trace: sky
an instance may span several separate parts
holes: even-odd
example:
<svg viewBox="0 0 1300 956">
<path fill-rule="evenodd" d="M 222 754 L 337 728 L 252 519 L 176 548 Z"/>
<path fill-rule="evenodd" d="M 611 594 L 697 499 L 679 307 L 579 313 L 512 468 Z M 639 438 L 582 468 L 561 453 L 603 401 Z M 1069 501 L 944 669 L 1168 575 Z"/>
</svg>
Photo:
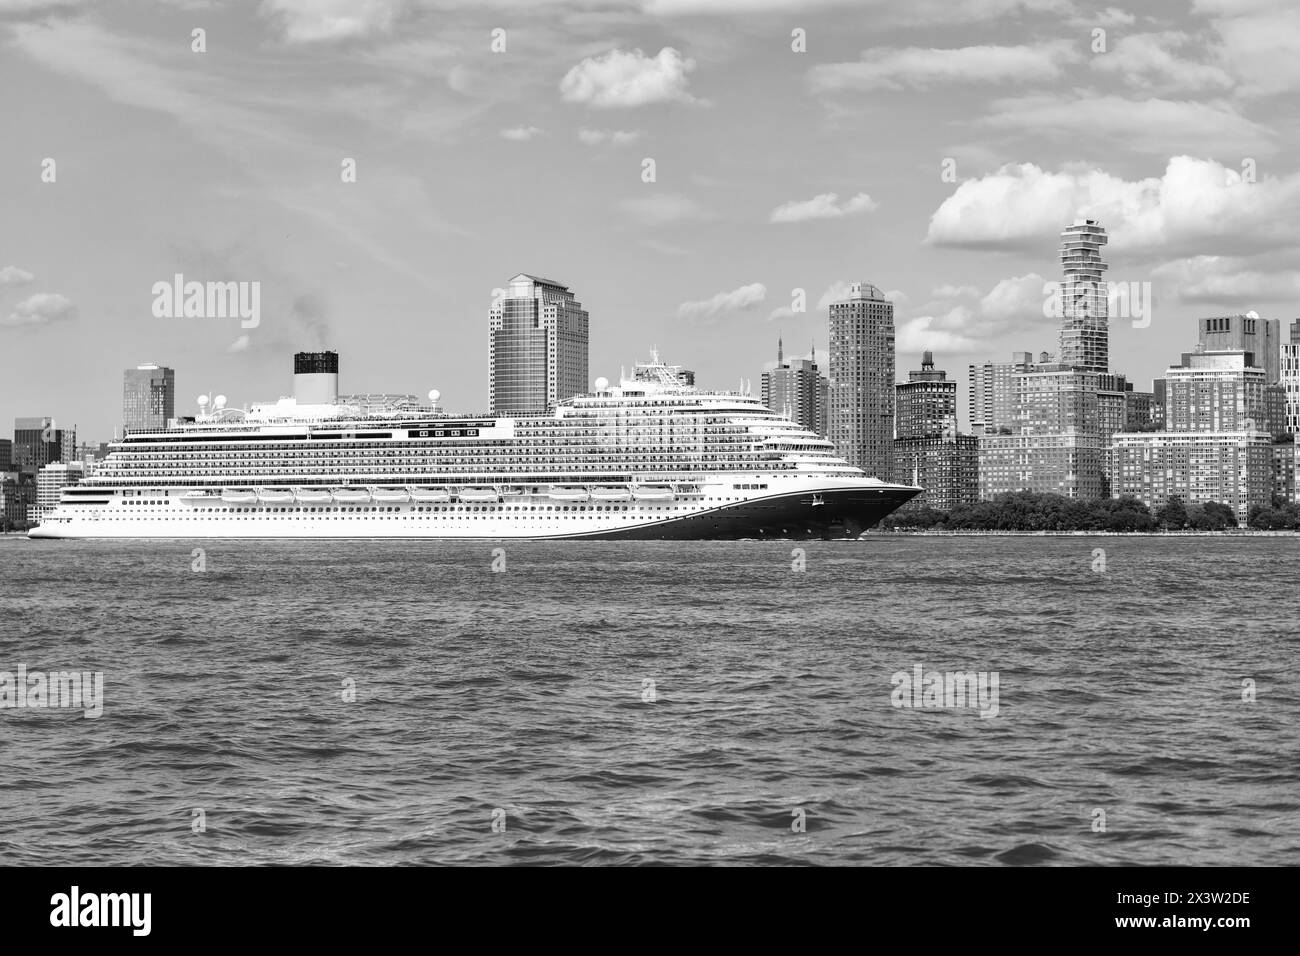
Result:
<svg viewBox="0 0 1300 956">
<path fill-rule="evenodd" d="M 967 426 L 966 366 L 1019 351 L 1057 351 L 1057 320 L 1044 315 L 1044 284 L 1059 277 L 1059 231 L 1077 218 L 1097 218 L 1109 232 L 1110 280 L 1151 284 L 1151 315 L 1111 321 L 1111 366 L 1142 388 L 1195 343 L 1197 317 L 1249 311 L 1287 323 L 1300 315 L 1300 114 L 1300 8 L 1288 0 L 1153 2 L 1103 8 L 1062 0 L 315 0 L 0 0 L 0 419 L 49 414 L 87 441 L 109 440 L 121 418 L 122 369 L 151 361 L 176 369 L 178 414 L 193 414 L 196 395 L 224 393 L 234 407 L 290 394 L 293 351 L 339 350 L 341 391 L 423 393 L 437 387 L 448 411 L 487 408 L 488 313 L 494 290 L 522 271 L 566 282 L 591 315 L 591 375 L 612 378 L 657 347 L 663 360 L 693 368 L 702 387 L 754 387 L 783 335 L 786 358 L 826 353 L 827 305 L 854 281 L 872 282 L 895 301 L 900 381 L 927 350 L 962 384 L 961 424 Z M 234 316 L 157 313 L 155 284 L 184 281 L 259 283 L 257 327 Z"/>
</svg>

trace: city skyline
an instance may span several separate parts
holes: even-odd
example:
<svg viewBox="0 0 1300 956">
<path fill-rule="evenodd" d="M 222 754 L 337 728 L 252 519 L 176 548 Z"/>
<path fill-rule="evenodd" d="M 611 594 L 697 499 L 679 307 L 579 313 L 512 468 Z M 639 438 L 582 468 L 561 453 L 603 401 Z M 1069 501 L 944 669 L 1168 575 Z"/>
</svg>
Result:
<svg viewBox="0 0 1300 956">
<path fill-rule="evenodd" d="M 11 149 L 0 157 L 0 186 L 11 227 L 0 240 L 0 420 L 47 414 L 98 441 L 112 436 L 120 369 L 152 359 L 178 370 L 177 414 L 192 414 L 196 394 L 220 390 L 236 405 L 276 398 L 283 357 L 301 348 L 346 352 L 355 391 L 441 392 L 449 409 L 489 408 L 481 317 L 495 287 L 516 268 L 564 279 L 591 313 L 591 376 L 609 376 L 654 345 L 716 388 L 760 376 L 780 327 L 789 341 L 827 347 L 827 304 L 862 277 L 879 284 L 895 304 L 900 369 L 927 348 L 943 356 L 965 395 L 968 365 L 1002 360 L 1023 341 L 1042 348 L 1057 326 L 1042 314 L 1042 283 L 1057 274 L 1051 247 L 1062 226 L 1083 217 L 1106 226 L 1111 280 L 1151 283 L 1155 312 L 1147 326 L 1111 317 L 1110 350 L 1139 389 L 1163 373 L 1193 319 L 1253 311 L 1287 325 L 1300 309 L 1300 274 L 1293 268 L 1300 175 L 1290 159 L 1298 135 L 1284 113 L 1300 74 L 1267 55 L 1295 35 L 1296 15 L 1283 4 L 1255 3 L 1239 14 L 1212 0 L 1176 10 L 1140 3 L 1093 14 L 1069 3 L 911 5 L 905 15 L 881 5 L 806 4 L 709 0 L 463 6 L 455 2 L 371 4 L 344 18 L 331 3 L 271 2 L 248 8 L 159 2 L 107 9 L 34 0 L 0 8 L 0 80 L 11 102 Z M 177 276 L 200 282 L 261 282 L 261 320 L 155 316 L 153 287 Z M 59 356 L 57 376 L 30 358 Z M 42 182 L 45 159 L 56 161 L 56 179 Z"/>
</svg>

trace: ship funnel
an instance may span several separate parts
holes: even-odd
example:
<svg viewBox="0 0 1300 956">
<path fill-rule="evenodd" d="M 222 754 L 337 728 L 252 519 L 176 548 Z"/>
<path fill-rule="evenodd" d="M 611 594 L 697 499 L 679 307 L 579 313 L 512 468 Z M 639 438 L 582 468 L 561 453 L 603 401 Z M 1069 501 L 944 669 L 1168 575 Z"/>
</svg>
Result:
<svg viewBox="0 0 1300 956">
<path fill-rule="evenodd" d="M 294 398 L 298 404 L 313 405 L 328 405 L 337 403 L 338 391 L 338 353 L 330 351 L 322 352 L 299 352 L 294 355 Z"/>
</svg>

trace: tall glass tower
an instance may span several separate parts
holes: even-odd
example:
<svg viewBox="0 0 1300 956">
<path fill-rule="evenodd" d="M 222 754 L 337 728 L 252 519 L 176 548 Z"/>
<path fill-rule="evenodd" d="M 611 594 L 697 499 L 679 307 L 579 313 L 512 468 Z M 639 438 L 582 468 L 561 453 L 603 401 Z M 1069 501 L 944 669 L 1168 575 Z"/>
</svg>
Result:
<svg viewBox="0 0 1300 956">
<path fill-rule="evenodd" d="M 848 298 L 830 305 L 828 438 L 835 444 L 838 454 L 867 473 L 887 480 L 891 477 L 895 411 L 895 333 L 893 305 L 876 286 L 864 282 L 851 284 Z"/>
<path fill-rule="evenodd" d="M 160 430 L 166 427 L 168 420 L 175 416 L 175 374 L 173 369 L 150 364 L 124 370 L 123 401 L 123 415 L 124 435 L 131 432 Z"/>
<path fill-rule="evenodd" d="M 1060 333 L 1060 364 L 1077 370 L 1108 372 L 1108 293 L 1103 274 L 1109 266 L 1101 259 L 1100 248 L 1109 242 L 1105 229 L 1095 220 L 1077 220 L 1061 233 L 1060 255 L 1063 269 L 1062 300 L 1063 321 Z"/>
<path fill-rule="evenodd" d="M 509 281 L 503 295 L 490 309 L 489 376 L 489 396 L 492 413 L 504 415 L 542 415 L 559 401 L 588 391 L 589 335 L 589 316 L 566 285 L 526 274 L 519 274 Z"/>
</svg>

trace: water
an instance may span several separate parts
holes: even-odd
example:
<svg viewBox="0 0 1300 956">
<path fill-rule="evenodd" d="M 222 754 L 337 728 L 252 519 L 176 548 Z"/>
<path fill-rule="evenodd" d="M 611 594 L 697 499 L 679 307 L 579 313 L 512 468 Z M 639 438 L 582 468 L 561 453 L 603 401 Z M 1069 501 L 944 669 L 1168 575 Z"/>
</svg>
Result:
<svg viewBox="0 0 1300 956">
<path fill-rule="evenodd" d="M 66 710 L 0 710 L 0 864 L 775 863 L 846 864 L 1300 864 L 1296 591 L 1297 538 L 898 537 L 859 542 L 505 543 L 506 571 L 492 573 L 493 542 L 204 542 L 206 571 L 193 572 L 192 542 L 0 542 L 0 670 L 103 670 L 106 702 L 99 720 Z M 999 673 L 999 714 L 989 719 L 972 710 L 894 708 L 892 673 L 925 668 Z M 792 572 L 794 547 L 806 549 L 806 572 Z M 1256 702 L 1242 701 L 1245 678 L 1255 681 Z"/>
</svg>

